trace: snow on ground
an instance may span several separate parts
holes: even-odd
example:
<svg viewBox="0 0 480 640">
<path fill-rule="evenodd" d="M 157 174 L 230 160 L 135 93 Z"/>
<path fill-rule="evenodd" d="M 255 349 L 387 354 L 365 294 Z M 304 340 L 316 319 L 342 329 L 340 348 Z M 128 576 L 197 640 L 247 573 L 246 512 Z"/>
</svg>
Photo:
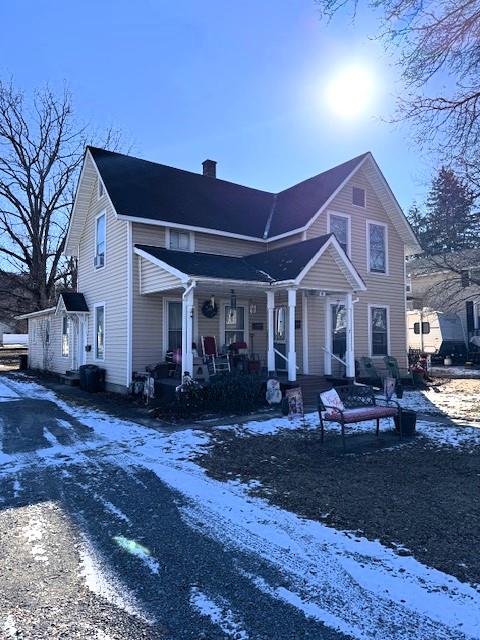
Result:
<svg viewBox="0 0 480 640">
<path fill-rule="evenodd" d="M 469 367 L 455 366 L 436 366 L 429 368 L 430 375 L 437 377 L 460 378 L 476 378 L 480 377 L 480 369 L 474 369 Z"/>
<path fill-rule="evenodd" d="M 230 608 L 228 602 L 221 598 L 211 599 L 196 587 L 192 587 L 190 597 L 190 605 L 202 615 L 208 617 L 215 625 L 219 626 L 225 635 L 225 638 L 233 638 L 236 640 L 248 640 L 249 635 L 243 628 L 242 622 L 238 615 L 234 614 Z"/>
<path fill-rule="evenodd" d="M 370 541 L 297 516 L 249 495 L 248 488 L 237 482 L 226 483 L 211 479 L 191 459 L 194 453 L 210 443 L 208 435 L 202 431 L 187 429 L 171 434 L 162 434 L 90 409 L 70 406 L 38 385 L 8 380 L 11 389 L 19 393 L 53 401 L 68 414 L 94 429 L 91 441 L 68 447 L 58 445 L 37 451 L 37 463 L 46 465 L 91 464 L 92 453 L 135 473 L 139 469 L 149 469 L 171 488 L 183 494 L 186 503 L 180 507 L 183 518 L 190 526 L 230 547 L 259 557 L 273 565 L 283 576 L 282 584 L 269 584 L 263 575 L 250 575 L 251 582 L 261 591 L 290 604 L 308 616 L 357 639 L 398 640 L 455 640 L 480 637 L 480 592 L 453 577 L 423 565 L 410 556 L 400 556 L 377 541 Z M 145 620 L 141 606 L 111 574 L 86 539 L 81 552 L 83 575 L 89 588 Z M 217 619 L 219 624 L 241 623 L 225 602 L 211 598 L 206 592 L 191 592 L 191 604 Z M 419 420 L 419 431 L 443 445 L 461 446 L 466 428 L 449 427 Z M 305 428 L 301 422 L 293 423 L 281 417 L 262 424 L 253 422 L 236 428 L 251 432 L 275 433 L 282 428 Z M 17 456 L 4 470 L 14 472 L 31 463 L 31 458 Z M 317 428 L 316 414 L 310 414 L 306 419 L 307 428 Z M 476 444 L 480 443 L 479 431 L 473 429 L 467 432 Z M 145 553 L 136 553 L 140 561 L 145 561 Z M 361 424 L 355 427 L 363 430 L 372 426 Z"/>
<path fill-rule="evenodd" d="M 403 397 L 399 402 L 402 407 L 414 410 L 421 413 L 436 416 L 444 416 L 459 421 L 480 425 L 480 381 L 462 381 L 458 380 L 449 382 L 436 388 L 429 388 L 425 390 L 405 391 Z"/>
<path fill-rule="evenodd" d="M 49 564 L 46 548 L 42 543 L 45 531 L 44 528 L 44 523 L 37 516 L 32 516 L 27 525 L 22 532 L 24 538 L 30 545 L 30 552 L 36 561 L 39 561 L 45 564 Z"/>
<path fill-rule="evenodd" d="M 5 634 L 5 640 L 10 639 L 16 639 L 20 637 L 18 631 L 16 627 L 15 621 L 12 615 L 8 614 L 3 620 L 1 624 L 1 628 Z"/>
</svg>

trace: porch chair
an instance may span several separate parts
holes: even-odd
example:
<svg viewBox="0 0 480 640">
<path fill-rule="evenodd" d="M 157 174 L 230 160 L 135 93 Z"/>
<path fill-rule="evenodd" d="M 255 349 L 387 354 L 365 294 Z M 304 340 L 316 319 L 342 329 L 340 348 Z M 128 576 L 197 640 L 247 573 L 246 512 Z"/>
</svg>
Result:
<svg viewBox="0 0 480 640">
<path fill-rule="evenodd" d="M 363 377 L 365 381 L 369 385 L 376 387 L 382 387 L 383 385 L 382 378 L 375 366 L 371 358 L 365 356 L 360 358 L 361 371 L 360 380 L 361 382 Z"/>
<path fill-rule="evenodd" d="M 209 373 L 214 375 L 218 373 L 229 372 L 231 371 L 230 359 L 228 355 L 219 354 L 217 350 L 216 339 L 214 336 L 201 336 L 203 355 L 209 366 Z"/>
<path fill-rule="evenodd" d="M 410 386 L 414 386 L 414 380 L 413 375 L 410 371 L 400 372 L 400 371 L 397 359 L 392 356 L 385 356 L 384 360 L 387 371 L 391 377 L 395 378 L 396 381 L 402 384 L 406 384 Z"/>
</svg>

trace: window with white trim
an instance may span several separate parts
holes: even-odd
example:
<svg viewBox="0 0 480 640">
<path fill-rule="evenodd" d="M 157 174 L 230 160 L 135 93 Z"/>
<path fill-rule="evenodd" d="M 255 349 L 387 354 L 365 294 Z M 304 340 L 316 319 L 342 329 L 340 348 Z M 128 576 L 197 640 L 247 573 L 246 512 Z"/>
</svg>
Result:
<svg viewBox="0 0 480 640">
<path fill-rule="evenodd" d="M 357 206 L 359 206 L 365 208 L 366 204 L 365 205 L 366 200 L 365 195 L 365 189 L 353 186 L 352 191 L 352 203 Z"/>
<path fill-rule="evenodd" d="M 98 199 L 99 199 L 104 196 L 105 191 L 103 183 L 99 178 L 98 185 Z"/>
<path fill-rule="evenodd" d="M 383 356 L 388 355 L 388 311 L 386 307 L 370 307 L 370 337 L 371 341 L 370 350 L 372 356 Z"/>
<path fill-rule="evenodd" d="M 62 340 L 61 344 L 62 354 L 63 357 L 69 357 L 69 342 L 70 326 L 69 320 L 67 316 L 63 316 L 62 321 Z"/>
<path fill-rule="evenodd" d="M 103 305 L 95 306 L 95 322 L 94 326 L 95 330 L 95 358 L 98 360 L 103 360 L 105 353 L 105 309 Z"/>
<path fill-rule="evenodd" d="M 97 216 L 96 220 L 95 235 L 95 257 L 94 264 L 95 268 L 102 268 L 105 264 L 106 233 L 106 216 L 105 212 L 104 212 Z"/>
<path fill-rule="evenodd" d="M 237 305 L 234 309 L 229 306 L 225 306 L 225 344 L 228 345 L 238 342 L 245 342 L 245 307 Z"/>
<path fill-rule="evenodd" d="M 346 216 L 329 213 L 329 231 L 334 234 L 337 240 L 347 255 L 349 255 L 350 236 L 350 219 Z"/>
<path fill-rule="evenodd" d="M 387 273 L 387 230 L 385 225 L 368 222 L 368 239 L 369 271 L 373 273 Z"/>
<path fill-rule="evenodd" d="M 191 233 L 187 231 L 183 231 L 170 229 L 169 232 L 169 249 L 173 250 L 182 251 L 192 251 L 191 242 Z"/>
</svg>

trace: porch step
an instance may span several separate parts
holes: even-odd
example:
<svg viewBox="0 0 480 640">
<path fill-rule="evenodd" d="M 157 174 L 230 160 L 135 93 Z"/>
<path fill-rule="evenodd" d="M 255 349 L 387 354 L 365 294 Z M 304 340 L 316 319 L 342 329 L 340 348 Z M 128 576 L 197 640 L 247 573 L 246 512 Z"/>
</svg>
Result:
<svg viewBox="0 0 480 640">
<path fill-rule="evenodd" d="M 79 386 L 80 376 L 78 372 L 79 371 L 66 371 L 66 373 L 64 374 L 60 374 L 60 378 L 63 384 L 66 384 L 72 386 Z"/>
</svg>

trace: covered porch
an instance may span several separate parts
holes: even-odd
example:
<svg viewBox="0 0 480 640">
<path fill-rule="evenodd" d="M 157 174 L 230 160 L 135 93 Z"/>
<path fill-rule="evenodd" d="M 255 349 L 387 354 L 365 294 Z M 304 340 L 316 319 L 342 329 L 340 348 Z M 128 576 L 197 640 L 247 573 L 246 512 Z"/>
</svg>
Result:
<svg viewBox="0 0 480 640">
<path fill-rule="evenodd" d="M 337 375 L 351 378 L 355 377 L 354 316 L 355 292 L 365 287 L 333 235 L 262 254 L 244 258 L 172 251 L 143 245 L 136 245 L 139 275 L 139 296 L 156 300 L 156 307 L 162 326 L 162 358 L 176 349 L 179 355 L 178 373 L 190 372 L 195 378 L 197 365 L 206 355 L 203 342 L 206 337 L 214 338 L 218 356 L 230 357 L 230 366 L 234 366 L 232 345 L 243 344 L 245 359 L 259 363 L 259 371 L 266 375 L 278 375 L 293 383 L 301 376 Z"/>
</svg>

